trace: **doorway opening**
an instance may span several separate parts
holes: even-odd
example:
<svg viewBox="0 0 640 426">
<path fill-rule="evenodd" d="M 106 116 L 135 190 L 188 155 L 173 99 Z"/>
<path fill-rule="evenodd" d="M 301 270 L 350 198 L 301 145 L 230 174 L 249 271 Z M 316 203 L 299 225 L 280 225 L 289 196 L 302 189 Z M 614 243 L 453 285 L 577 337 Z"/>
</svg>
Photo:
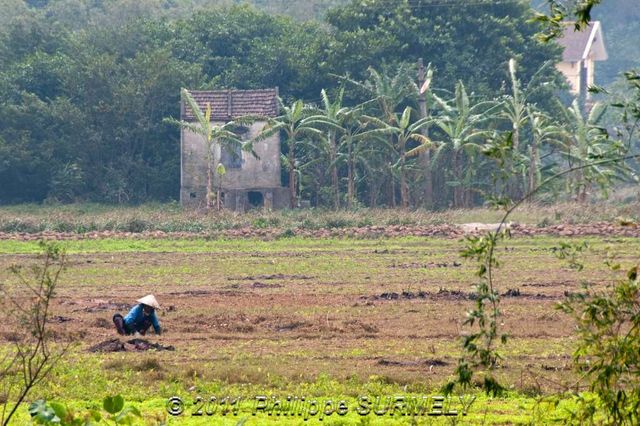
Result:
<svg viewBox="0 0 640 426">
<path fill-rule="evenodd" d="M 248 194 L 248 201 L 251 208 L 259 208 L 264 206 L 264 198 L 262 192 L 256 191 L 249 191 Z"/>
</svg>

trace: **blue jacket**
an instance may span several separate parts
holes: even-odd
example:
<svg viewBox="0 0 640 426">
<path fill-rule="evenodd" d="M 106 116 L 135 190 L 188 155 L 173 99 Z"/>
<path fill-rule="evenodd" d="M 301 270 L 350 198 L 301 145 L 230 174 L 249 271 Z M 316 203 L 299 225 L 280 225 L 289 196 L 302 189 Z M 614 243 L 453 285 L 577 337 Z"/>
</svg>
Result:
<svg viewBox="0 0 640 426">
<path fill-rule="evenodd" d="M 150 320 L 154 328 L 156 334 L 161 334 L 161 328 L 154 309 L 150 316 L 145 316 L 143 310 L 143 304 L 138 304 L 133 307 L 124 318 L 124 322 L 127 328 L 133 332 L 137 331 L 141 329 L 146 318 Z"/>
</svg>

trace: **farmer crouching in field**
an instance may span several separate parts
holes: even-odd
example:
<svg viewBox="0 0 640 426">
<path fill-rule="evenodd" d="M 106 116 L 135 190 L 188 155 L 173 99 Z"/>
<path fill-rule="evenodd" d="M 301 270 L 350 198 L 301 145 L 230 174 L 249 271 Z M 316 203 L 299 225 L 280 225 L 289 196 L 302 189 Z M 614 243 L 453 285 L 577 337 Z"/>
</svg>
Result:
<svg viewBox="0 0 640 426">
<path fill-rule="evenodd" d="M 134 306 L 124 318 L 118 313 L 113 316 L 113 321 L 117 330 L 120 335 L 128 335 L 136 333 L 144 335 L 152 324 L 156 335 L 161 335 L 161 328 L 154 309 L 160 309 L 160 306 L 156 299 L 153 295 L 149 295 L 137 300 L 138 304 Z"/>
</svg>

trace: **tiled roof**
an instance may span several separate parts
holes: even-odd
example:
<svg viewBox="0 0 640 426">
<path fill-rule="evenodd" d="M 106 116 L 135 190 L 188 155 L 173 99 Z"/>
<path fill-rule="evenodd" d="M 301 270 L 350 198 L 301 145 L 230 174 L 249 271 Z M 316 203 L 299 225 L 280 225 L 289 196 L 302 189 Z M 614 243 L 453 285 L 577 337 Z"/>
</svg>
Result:
<svg viewBox="0 0 640 426">
<path fill-rule="evenodd" d="M 277 101 L 278 91 L 276 87 L 271 89 L 249 90 L 227 90 L 205 91 L 189 91 L 203 112 L 207 109 L 207 104 L 211 105 L 213 120 L 231 120 L 246 115 L 260 115 L 270 117 L 274 117 L 278 115 L 278 105 Z M 189 106 L 185 103 L 182 112 L 182 119 L 188 121 L 194 121 L 194 116 Z"/>
<path fill-rule="evenodd" d="M 587 28 L 581 31 L 575 31 L 575 23 L 571 22 L 564 22 L 564 29 L 563 36 L 558 39 L 558 43 L 564 48 L 563 55 L 563 61 L 568 62 L 576 62 L 584 59 L 589 52 L 585 52 L 588 47 L 592 50 L 595 43 L 602 43 L 602 40 L 596 40 L 595 38 L 599 36 L 601 37 L 600 25 L 598 21 L 594 22 L 590 22 Z M 593 34 L 595 30 L 597 34 Z M 589 44 L 591 39 L 591 46 Z M 597 60 L 600 58 L 594 58 Z"/>
</svg>

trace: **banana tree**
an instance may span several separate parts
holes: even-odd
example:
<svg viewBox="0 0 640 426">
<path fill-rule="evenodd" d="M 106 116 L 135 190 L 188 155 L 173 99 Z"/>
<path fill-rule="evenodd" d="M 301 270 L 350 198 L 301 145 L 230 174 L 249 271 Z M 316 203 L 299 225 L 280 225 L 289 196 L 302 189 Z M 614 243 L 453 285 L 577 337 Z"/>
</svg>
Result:
<svg viewBox="0 0 640 426">
<path fill-rule="evenodd" d="M 570 167 L 584 166 L 595 161 L 622 156 L 626 149 L 623 143 L 609 138 L 606 129 L 600 125 L 606 111 L 606 106 L 596 103 L 589 114 L 585 116 L 581 110 L 577 98 L 565 112 L 565 118 L 567 125 L 564 134 L 563 152 Z M 620 179 L 629 172 L 627 166 L 621 162 L 613 162 L 605 165 L 580 168 L 568 182 L 570 189 L 575 192 L 577 202 L 585 202 L 590 188 L 595 182 L 605 191 L 610 187 L 613 181 Z"/>
<path fill-rule="evenodd" d="M 543 70 L 550 66 L 550 62 L 545 63 L 538 72 L 535 73 L 523 89 L 521 82 L 517 77 L 517 61 L 513 58 L 509 60 L 508 66 L 511 85 L 511 93 L 502 99 L 502 106 L 498 114 L 499 117 L 505 119 L 510 123 L 512 135 L 511 135 L 513 158 L 520 156 L 521 142 L 521 133 L 523 128 L 530 119 L 528 112 L 529 105 L 528 98 L 534 93 L 535 89 Z M 517 175 L 513 169 L 514 167 L 513 161 L 509 161 L 506 166 L 511 176 L 508 183 L 508 191 L 511 198 L 515 199 L 522 195 L 518 184 Z"/>
<path fill-rule="evenodd" d="M 400 105 L 408 99 L 417 96 L 418 90 L 417 86 L 413 80 L 412 73 L 408 65 L 402 64 L 397 69 L 393 75 L 385 72 L 380 72 L 371 67 L 368 68 L 369 78 L 363 82 L 356 81 L 345 77 L 341 78 L 345 81 L 355 86 L 364 92 L 369 96 L 370 100 L 361 105 L 364 109 L 376 104 L 378 116 L 386 120 L 392 119 L 399 105 Z"/>
<path fill-rule="evenodd" d="M 179 125 L 180 127 L 191 131 L 202 136 L 205 144 L 206 152 L 207 174 L 206 197 L 206 206 L 207 210 L 211 210 L 214 204 L 213 177 L 218 165 L 214 165 L 214 153 L 218 145 L 222 149 L 226 149 L 230 152 L 236 152 L 236 147 L 244 151 L 253 152 L 253 145 L 251 141 L 244 142 L 235 132 L 238 127 L 250 123 L 256 119 L 255 117 L 244 117 L 221 125 L 213 123 L 211 119 L 212 110 L 211 106 L 208 102 L 204 111 L 201 110 L 199 105 L 191 95 L 188 90 L 182 88 L 181 93 L 182 99 L 186 102 L 196 120 L 195 122 L 180 121 L 173 119 L 167 119 L 166 121 Z M 216 205 L 219 210 L 221 206 L 218 193 Z"/>
<path fill-rule="evenodd" d="M 409 207 L 409 191 L 407 179 L 407 159 L 412 156 L 432 147 L 430 139 L 421 132 L 422 128 L 429 124 L 429 119 L 425 118 L 412 122 L 411 118 L 413 110 L 411 107 L 406 107 L 401 115 L 394 113 L 389 116 L 387 120 L 383 120 L 376 117 L 366 116 L 362 117 L 365 121 L 374 125 L 376 129 L 363 132 L 359 137 L 362 138 L 384 135 L 390 136 L 393 142 L 393 146 L 397 159 L 391 168 L 396 169 L 400 182 L 401 206 L 405 208 Z M 408 145 L 410 141 L 418 142 L 418 146 L 412 149 L 408 150 Z"/>
<path fill-rule="evenodd" d="M 459 81 L 456 86 L 454 99 L 446 101 L 434 94 L 432 96 L 440 110 L 439 114 L 429 121 L 443 134 L 442 140 L 438 140 L 436 152 L 434 156 L 434 163 L 442 157 L 443 150 L 448 149 L 452 152 L 451 169 L 454 177 L 453 194 L 453 201 L 454 207 L 463 207 L 465 203 L 465 192 L 469 189 L 464 187 L 464 163 L 463 153 L 470 158 L 477 155 L 482 149 L 482 139 L 490 135 L 490 131 L 482 128 L 485 123 L 492 119 L 498 106 L 493 102 L 482 102 L 472 105 L 463 83 Z"/>
<path fill-rule="evenodd" d="M 329 166 L 334 199 L 334 209 L 340 208 L 340 194 L 338 170 L 337 164 L 338 150 L 338 139 L 344 130 L 343 126 L 351 109 L 342 105 L 344 93 L 344 89 L 342 87 L 332 103 L 327 93 L 323 88 L 321 92 L 322 108 L 318 112 L 311 120 L 320 128 L 326 130 L 329 153 Z"/>
<path fill-rule="evenodd" d="M 341 135 L 339 139 L 338 152 L 336 162 L 340 164 L 345 164 L 347 169 L 347 207 L 352 208 L 354 204 L 356 193 L 355 185 L 358 165 L 360 165 L 367 170 L 371 170 L 372 153 L 376 151 L 379 142 L 370 134 L 366 135 L 367 123 L 361 120 L 363 113 L 361 107 L 355 107 L 353 108 L 344 108 L 340 115 Z"/>
<path fill-rule="evenodd" d="M 529 121 L 532 135 L 532 138 L 528 154 L 529 159 L 528 180 L 528 192 L 531 193 L 535 190 L 541 181 L 541 172 L 540 150 L 544 144 L 556 144 L 560 143 L 563 133 L 563 129 L 554 124 L 550 123 L 550 118 L 541 112 L 529 107 L 527 109 L 527 117 Z"/>
<path fill-rule="evenodd" d="M 401 64 L 394 73 L 379 72 L 373 68 L 369 67 L 369 78 L 363 82 L 359 82 L 346 78 L 345 80 L 359 88 L 369 96 L 370 100 L 358 106 L 364 109 L 369 109 L 373 108 L 378 119 L 385 123 L 390 128 L 399 128 L 399 119 L 396 109 L 405 102 L 411 99 L 417 99 L 419 90 L 413 79 L 410 67 L 405 64 Z M 389 170 L 392 174 L 391 186 L 393 186 L 393 169 L 401 182 L 401 204 L 407 208 L 409 200 L 406 176 L 406 154 L 397 150 L 399 141 L 394 137 L 394 132 L 386 130 L 387 139 L 386 145 L 396 147 L 397 162 L 388 164 Z M 395 205 L 393 187 L 391 191 L 391 205 Z M 380 123 L 376 123 L 378 129 L 385 129 Z M 425 139 L 429 138 L 425 134 Z"/>
<path fill-rule="evenodd" d="M 298 100 L 289 105 L 285 105 L 279 97 L 278 99 L 280 107 L 281 115 L 277 117 L 268 119 L 267 124 L 253 141 L 260 141 L 270 137 L 281 132 L 286 135 L 286 142 L 288 150 L 285 163 L 289 177 L 289 181 L 290 203 L 292 208 L 298 206 L 297 187 L 299 169 L 296 159 L 297 151 L 300 145 L 307 139 L 311 137 L 320 138 L 324 137 L 324 132 L 319 129 L 320 125 L 333 126 L 332 122 L 321 117 L 316 114 L 314 109 L 305 105 L 302 100 Z"/>
</svg>

